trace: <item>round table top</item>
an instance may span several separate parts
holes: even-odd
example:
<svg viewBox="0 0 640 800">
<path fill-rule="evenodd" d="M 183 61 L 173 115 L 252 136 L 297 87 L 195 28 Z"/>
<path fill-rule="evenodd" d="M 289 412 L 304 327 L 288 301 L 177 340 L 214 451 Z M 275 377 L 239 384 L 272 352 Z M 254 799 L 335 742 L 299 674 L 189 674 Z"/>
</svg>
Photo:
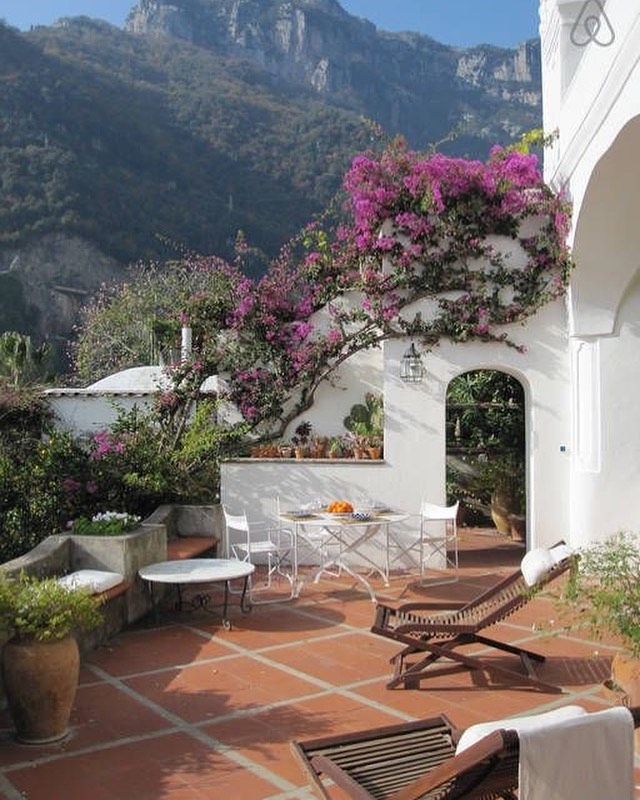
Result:
<svg viewBox="0 0 640 800">
<path fill-rule="evenodd" d="M 255 566 L 248 562 L 235 559 L 199 558 L 159 562 L 143 567 L 138 572 L 141 578 L 148 581 L 162 583 L 202 583 L 222 581 L 245 577 L 255 572 Z"/>
<path fill-rule="evenodd" d="M 364 519 L 355 518 L 351 513 L 333 513 L 322 511 L 309 512 L 309 516 L 300 515 L 293 513 L 282 512 L 279 516 L 284 521 L 306 526 L 331 527 L 352 527 L 388 525 L 404 521 L 410 517 L 408 513 L 392 511 L 374 513 L 371 517 Z"/>
</svg>

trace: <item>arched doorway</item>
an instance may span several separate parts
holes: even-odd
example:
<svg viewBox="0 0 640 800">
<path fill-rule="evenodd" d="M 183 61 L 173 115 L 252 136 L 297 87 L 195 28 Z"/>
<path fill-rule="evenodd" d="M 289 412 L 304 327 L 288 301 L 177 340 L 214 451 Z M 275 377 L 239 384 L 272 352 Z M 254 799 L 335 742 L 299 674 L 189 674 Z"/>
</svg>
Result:
<svg viewBox="0 0 640 800">
<path fill-rule="evenodd" d="M 462 508 L 460 527 L 478 535 L 489 536 L 497 545 L 503 542 L 516 543 L 524 550 L 526 546 L 526 524 L 527 510 L 525 393 L 522 384 L 510 374 L 494 369 L 479 369 L 466 372 L 452 379 L 448 386 L 446 408 L 447 500 L 450 504 L 459 500 Z"/>
</svg>

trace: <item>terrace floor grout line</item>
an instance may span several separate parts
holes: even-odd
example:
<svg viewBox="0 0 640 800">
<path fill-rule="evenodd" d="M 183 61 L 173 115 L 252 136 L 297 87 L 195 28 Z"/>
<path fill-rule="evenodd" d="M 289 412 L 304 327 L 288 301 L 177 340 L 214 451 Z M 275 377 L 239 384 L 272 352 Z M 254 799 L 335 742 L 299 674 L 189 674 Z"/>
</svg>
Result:
<svg viewBox="0 0 640 800">
<path fill-rule="evenodd" d="M 159 629 L 182 628 L 203 639 L 219 643 L 231 652 L 195 661 L 132 673 L 122 676 L 113 676 L 101 667 L 90 663 L 85 665 L 98 679 L 81 685 L 81 689 L 109 684 L 167 721 L 168 727 L 151 733 L 114 739 L 83 748 L 50 754 L 37 759 L 0 767 L 0 795 L 4 790 L 8 800 L 23 800 L 23 796 L 10 781 L 6 774 L 17 770 L 67 758 L 176 734 L 187 735 L 274 786 L 274 793 L 266 796 L 264 800 L 313 800 L 315 795 L 309 786 L 298 786 L 240 751 L 242 744 L 228 745 L 202 730 L 217 724 L 255 716 L 273 710 L 324 697 L 341 696 L 390 716 L 409 721 L 417 717 L 360 694 L 355 690 L 385 681 L 388 675 L 366 678 L 340 686 L 268 657 L 272 654 L 296 646 L 346 638 L 351 634 L 366 635 L 380 641 L 381 636 L 371 633 L 368 627 L 328 618 L 325 605 L 336 601 L 329 596 L 314 600 L 308 600 L 285 610 L 299 617 L 331 624 L 338 629 L 331 632 L 285 642 L 279 642 L 254 649 L 226 639 L 217 638 L 211 631 L 183 621 L 173 622 Z M 127 685 L 126 680 L 229 661 L 239 657 L 245 657 L 299 679 L 318 690 L 246 709 L 238 709 L 211 719 L 190 722 Z M 564 632 L 546 631 L 504 620 L 502 626 L 523 634 L 512 643 L 534 642 L 552 635 L 602 651 L 617 651 L 619 647 L 597 643 L 571 636 Z M 572 689 L 552 700 L 508 716 L 515 717 L 542 712 L 585 698 L 607 708 L 607 701 L 597 695 L 601 686 L 591 684 L 590 688 Z M 123 638 L 133 634 L 158 632 L 159 627 L 122 633 Z M 442 699 L 445 703 L 464 709 L 465 702 Z M 345 600 L 365 600 L 366 596 L 354 590 L 353 597 Z M 464 585 L 485 589 L 470 577 Z M 473 652 L 484 653 L 493 648 L 482 648 Z M 386 665 L 385 655 L 380 655 L 381 664 Z M 399 603 L 397 597 L 384 598 Z M 640 755 L 635 761 L 640 767 Z"/>
<path fill-rule="evenodd" d="M 0 774 L 5 774 L 58 761 L 62 759 L 85 755 L 89 755 L 107 750 L 111 750 L 124 745 L 150 741 L 183 732 L 180 727 L 174 726 L 148 732 L 109 740 L 73 750 L 64 750 L 57 753 L 52 753 L 20 762 L 16 762 L 0 767 Z"/>
<path fill-rule="evenodd" d="M 252 760 L 232 747 L 210 736 L 200 729 L 179 716 L 134 690 L 118 679 L 111 676 L 94 665 L 90 665 L 91 670 L 103 678 L 103 680 L 118 689 L 166 720 L 172 723 L 180 732 L 192 737 L 212 750 L 228 758 L 239 766 L 247 769 L 262 779 L 271 783 L 278 789 L 282 791 L 291 791 L 298 788 L 289 781 L 266 767 Z"/>
<path fill-rule="evenodd" d="M 212 656 L 191 661 L 153 669 L 113 676 L 123 681 L 160 674 L 177 670 L 186 670 L 209 664 L 225 662 L 244 655 L 236 652 L 232 652 L 224 655 Z M 325 640 L 344 637 L 352 633 L 350 630 L 324 636 L 298 640 L 290 642 L 269 645 L 249 651 L 255 653 L 264 653 L 296 646 L 302 643 L 307 644 Z M 208 631 L 192 626 L 182 625 L 193 633 L 197 630 L 208 636 Z M 92 683 L 82 684 L 80 688 L 88 686 L 98 686 L 102 683 L 98 681 Z M 224 640 L 211 638 L 211 641 L 223 644 Z M 92 662 L 87 662 L 88 667 Z"/>
<path fill-rule="evenodd" d="M 24 800 L 24 795 L 11 782 L 8 777 L 0 772 L 0 792 L 2 792 L 7 800 Z"/>
<path fill-rule="evenodd" d="M 406 721 L 414 721 L 415 717 L 379 703 L 366 697 L 362 697 L 322 679 L 268 658 L 254 651 L 250 651 L 240 645 L 232 645 L 238 650 L 238 654 L 244 655 L 265 665 L 279 670 L 291 676 L 315 685 L 330 692 L 344 696 L 350 699 L 355 699 L 364 704 Z"/>
</svg>

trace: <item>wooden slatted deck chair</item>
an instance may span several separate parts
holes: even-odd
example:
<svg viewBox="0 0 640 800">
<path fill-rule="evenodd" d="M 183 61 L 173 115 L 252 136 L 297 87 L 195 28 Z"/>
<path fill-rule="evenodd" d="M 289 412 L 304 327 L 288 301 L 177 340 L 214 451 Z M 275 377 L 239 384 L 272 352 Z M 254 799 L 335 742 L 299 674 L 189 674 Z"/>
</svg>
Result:
<svg viewBox="0 0 640 800">
<path fill-rule="evenodd" d="M 433 718 L 342 735 L 292 743 L 293 751 L 321 797 L 330 800 L 329 788 L 331 784 L 338 786 L 346 797 L 356 800 L 497 800 L 516 800 L 519 768 L 519 737 L 515 730 L 500 729 L 492 732 L 456 756 L 455 751 L 461 733 L 445 715 Z M 633 708 L 634 727 L 640 724 L 640 708 Z"/>
<path fill-rule="evenodd" d="M 496 676 L 546 692 L 562 692 L 561 688 L 551 685 L 537 678 L 532 662 L 544 663 L 545 657 L 535 652 L 491 638 L 481 633 L 486 628 L 505 619 L 530 601 L 533 592 L 519 569 L 461 608 L 449 614 L 430 616 L 426 613 L 429 604 L 419 602 L 404 604 L 396 608 L 381 603 L 377 607 L 372 632 L 403 644 L 404 648 L 390 660 L 394 668 L 393 678 L 387 683 L 387 688 L 396 688 L 402 684 L 406 688 L 419 688 L 420 681 L 429 677 L 429 667 L 441 658 L 449 659 L 472 670 L 485 671 Z M 455 649 L 471 643 L 477 643 L 519 656 L 527 674 L 522 674 L 482 657 L 459 653 Z M 559 562 L 541 578 L 535 587 L 536 592 L 566 571 L 575 563 L 575 557 L 569 557 Z M 417 654 L 427 654 L 410 664 L 408 659 Z M 563 541 L 553 547 L 562 546 Z"/>
</svg>

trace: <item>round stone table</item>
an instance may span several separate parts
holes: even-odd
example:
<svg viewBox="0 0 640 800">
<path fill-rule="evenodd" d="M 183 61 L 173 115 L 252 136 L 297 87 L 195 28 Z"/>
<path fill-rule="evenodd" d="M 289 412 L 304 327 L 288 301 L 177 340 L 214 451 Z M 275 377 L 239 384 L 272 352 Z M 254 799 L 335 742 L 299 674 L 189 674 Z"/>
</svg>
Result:
<svg viewBox="0 0 640 800">
<path fill-rule="evenodd" d="M 175 585 L 177 587 L 179 608 L 183 608 L 183 601 L 181 587 L 185 585 L 207 584 L 224 582 L 224 593 L 222 616 L 223 626 L 228 630 L 231 626 L 228 615 L 229 582 L 236 579 L 244 579 L 240 602 L 241 611 L 246 614 L 250 609 L 245 603 L 249 577 L 255 570 L 255 565 L 235 559 L 197 558 L 154 563 L 141 568 L 137 574 L 149 584 L 153 608 L 157 618 L 157 606 L 154 600 L 153 587 L 156 583 Z M 208 605 L 208 595 L 202 594 L 195 597 L 193 605 L 204 608 Z"/>
</svg>

